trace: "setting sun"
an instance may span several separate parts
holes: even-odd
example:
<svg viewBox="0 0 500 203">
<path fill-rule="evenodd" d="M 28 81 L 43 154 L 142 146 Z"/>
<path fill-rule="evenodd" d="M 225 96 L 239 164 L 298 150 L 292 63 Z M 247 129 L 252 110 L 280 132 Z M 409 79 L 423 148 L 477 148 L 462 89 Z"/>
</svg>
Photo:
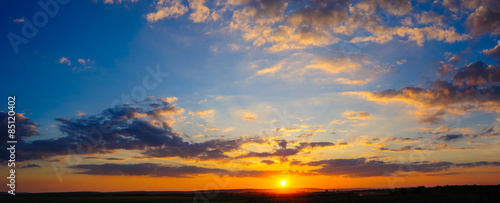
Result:
<svg viewBox="0 0 500 203">
<path fill-rule="evenodd" d="M 285 180 L 281 180 L 280 184 L 283 186 L 286 186 L 287 182 Z"/>
</svg>

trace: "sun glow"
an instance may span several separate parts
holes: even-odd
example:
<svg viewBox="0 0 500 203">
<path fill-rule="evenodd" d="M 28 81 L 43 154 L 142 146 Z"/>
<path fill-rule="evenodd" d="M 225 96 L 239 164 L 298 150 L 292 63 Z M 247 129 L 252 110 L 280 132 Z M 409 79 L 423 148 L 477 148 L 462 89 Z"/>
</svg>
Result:
<svg viewBox="0 0 500 203">
<path fill-rule="evenodd" d="M 281 186 L 286 186 L 287 182 L 285 180 L 281 180 L 280 182 Z"/>
</svg>

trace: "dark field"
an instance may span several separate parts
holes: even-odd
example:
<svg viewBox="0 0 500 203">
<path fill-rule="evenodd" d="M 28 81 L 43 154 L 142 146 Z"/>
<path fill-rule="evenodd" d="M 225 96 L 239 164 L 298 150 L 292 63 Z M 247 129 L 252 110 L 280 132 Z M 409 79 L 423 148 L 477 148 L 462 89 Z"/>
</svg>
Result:
<svg viewBox="0 0 500 203">
<path fill-rule="evenodd" d="M 365 190 L 342 192 L 313 192 L 275 193 L 247 192 L 241 193 L 229 193 L 221 191 L 213 198 L 203 199 L 204 195 L 196 201 L 194 193 L 187 193 L 181 194 L 156 192 L 152 193 L 143 192 L 119 193 L 89 193 L 85 192 L 77 193 L 28 194 L 21 194 L 14 196 L 10 196 L 4 195 L 0 196 L 1 202 L 52 202 L 57 203 L 62 202 L 67 203 L 108 202 L 208 202 L 215 203 L 222 202 L 226 203 L 235 202 L 257 202 L 261 203 L 268 202 L 423 202 L 427 203 L 432 202 L 500 202 L 500 186 L 447 186 L 449 187 L 427 188 L 422 187 L 391 190 Z"/>
</svg>

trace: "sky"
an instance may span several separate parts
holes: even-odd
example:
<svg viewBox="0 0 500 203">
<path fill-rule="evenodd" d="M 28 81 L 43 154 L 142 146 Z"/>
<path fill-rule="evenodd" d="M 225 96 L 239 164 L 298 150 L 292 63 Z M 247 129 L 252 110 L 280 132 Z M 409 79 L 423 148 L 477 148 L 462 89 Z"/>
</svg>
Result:
<svg viewBox="0 0 500 203">
<path fill-rule="evenodd" d="M 463 184 L 500 184 L 500 169 L 500 2 L 493 0 L 395 0 L 387 1 L 375 0 L 333 1 L 311 0 L 290 1 L 280 0 L 95 0 L 91 1 L 41 0 L 4 2 L 0 14 L 2 39 L 0 53 L 3 74 L 1 96 L 16 96 L 16 147 L 17 191 L 22 192 L 108 191 L 181 191 L 250 188 L 282 188 L 282 179 L 292 188 L 385 188 Z M 1 126 L 6 126 L 8 114 L 6 102 L 0 113 Z M 1 173 L 8 177 L 7 153 L 3 151 Z M 2 146 L 6 146 L 7 136 L 5 129 L 1 134 Z"/>
</svg>

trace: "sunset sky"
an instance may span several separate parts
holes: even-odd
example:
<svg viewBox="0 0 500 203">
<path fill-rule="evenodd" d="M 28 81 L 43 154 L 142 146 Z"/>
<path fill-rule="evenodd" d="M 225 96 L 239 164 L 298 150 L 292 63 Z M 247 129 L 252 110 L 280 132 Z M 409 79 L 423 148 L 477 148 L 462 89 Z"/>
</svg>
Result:
<svg viewBox="0 0 500 203">
<path fill-rule="evenodd" d="M 53 3 L 46 7 L 34 1 L 4 1 L 0 14 L 2 35 L 0 57 L 2 64 L 1 94 L 5 99 L 0 114 L 3 130 L 7 120 L 7 96 L 16 95 L 17 165 L 17 191 L 23 192 L 100 191 L 148 191 L 256 188 L 282 188 L 281 181 L 287 181 L 286 188 L 383 188 L 464 184 L 500 184 L 500 2 L 496 0 L 388 0 L 323 1 L 319 0 L 288 1 L 240 0 L 97 0 L 90 1 L 40 0 Z M 7 176 L 7 150 L 2 150 L 1 175 Z M 5 148 L 8 134 L 2 130 L 0 141 Z"/>
</svg>

